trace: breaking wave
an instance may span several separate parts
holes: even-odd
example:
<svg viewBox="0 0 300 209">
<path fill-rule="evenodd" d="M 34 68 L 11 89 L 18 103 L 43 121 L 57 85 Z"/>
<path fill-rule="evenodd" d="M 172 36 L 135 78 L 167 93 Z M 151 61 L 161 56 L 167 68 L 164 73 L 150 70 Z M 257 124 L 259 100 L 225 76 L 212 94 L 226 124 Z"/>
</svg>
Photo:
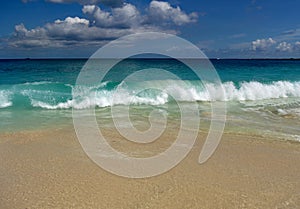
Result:
<svg viewBox="0 0 300 209">
<path fill-rule="evenodd" d="M 0 108 L 5 108 L 11 106 L 12 106 L 11 95 L 11 93 L 9 91 L 5 90 L 0 90 Z"/>
<path fill-rule="evenodd" d="M 144 104 L 149 105 L 162 105 L 174 100 L 187 102 L 196 101 L 236 101 L 241 102 L 246 101 L 256 101 L 285 98 L 300 98 L 300 82 L 279 81 L 268 83 L 263 83 L 254 81 L 250 82 L 239 82 L 241 83 L 227 82 L 223 83 L 222 87 L 225 93 L 225 98 L 220 87 L 213 84 L 208 84 L 205 89 L 203 84 L 199 81 L 166 80 L 149 81 L 132 83 L 122 83 L 106 82 L 96 86 L 75 86 L 68 84 L 46 82 L 38 82 L 14 85 L 5 90 L 0 90 L 0 108 L 4 108 L 22 103 L 29 102 L 31 107 L 35 107 L 47 109 L 63 109 L 74 108 L 81 109 L 94 106 L 101 107 L 105 107 L 113 105 L 140 105 Z M 72 97 L 72 91 L 76 95 Z"/>
</svg>

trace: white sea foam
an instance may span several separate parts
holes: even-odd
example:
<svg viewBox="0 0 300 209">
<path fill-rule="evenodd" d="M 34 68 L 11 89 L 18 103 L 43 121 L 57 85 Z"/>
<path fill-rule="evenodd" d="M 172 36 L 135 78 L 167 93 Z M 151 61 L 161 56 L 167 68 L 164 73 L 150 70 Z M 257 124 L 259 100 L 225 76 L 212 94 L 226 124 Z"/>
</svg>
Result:
<svg viewBox="0 0 300 209">
<path fill-rule="evenodd" d="M 5 108 L 11 106 L 12 106 L 11 96 L 11 92 L 6 90 L 0 90 L 0 108 Z"/>
<path fill-rule="evenodd" d="M 27 89 L 20 91 L 21 95 L 28 97 L 31 101 L 32 107 L 39 107 L 49 109 L 61 109 L 72 108 L 81 109 L 94 106 L 101 107 L 105 107 L 113 105 L 127 105 L 131 104 L 138 105 L 142 104 L 153 105 L 161 105 L 165 104 L 173 99 L 177 101 L 223 101 L 258 102 L 271 99 L 290 98 L 300 98 L 300 82 L 279 81 L 266 84 L 254 81 L 252 82 L 243 82 L 236 85 L 232 82 L 227 82 L 223 83 L 222 87 L 214 84 L 207 84 L 205 89 L 200 81 L 163 80 L 165 81 L 149 81 L 134 83 L 129 83 L 128 85 L 120 84 L 118 90 L 107 88 L 107 82 L 94 87 L 80 86 L 72 87 L 75 97 L 72 99 L 70 94 L 68 98 L 61 100 L 62 96 L 59 92 L 53 92 L 49 89 L 41 90 Z M 12 105 L 8 92 L 4 91 L 0 91 L 0 107 L 4 107 Z M 141 89 L 149 89 L 144 91 L 140 92 Z M 225 91 L 225 96 L 221 93 Z M 278 110 L 283 113 L 284 110 Z M 159 92 L 157 89 L 161 89 Z"/>
<path fill-rule="evenodd" d="M 200 82 L 177 81 L 167 82 L 163 81 L 159 81 L 161 86 L 165 88 L 169 92 L 177 96 L 175 97 L 181 101 L 219 101 L 223 100 L 228 101 L 253 101 L 271 99 L 285 98 L 292 97 L 300 97 L 300 82 L 279 81 L 266 84 L 254 81 L 250 82 L 242 82 L 237 86 L 232 82 L 226 82 L 221 85 L 223 86 L 212 84 L 206 84 L 206 90 Z M 154 81 L 157 83 L 153 86 L 159 86 L 158 81 Z M 225 93 L 225 98 L 222 93 L 223 89 Z"/>
<path fill-rule="evenodd" d="M 58 82 L 44 81 L 37 81 L 33 82 L 27 82 L 20 85 L 31 85 L 35 86 L 47 84 L 57 84 Z"/>
<path fill-rule="evenodd" d="M 33 107 L 39 107 L 47 109 L 64 109 L 71 108 L 82 109 L 91 107 L 95 106 L 100 107 L 107 107 L 113 105 L 126 105 L 133 104 L 137 105 L 141 104 L 156 105 L 165 104 L 169 96 L 163 93 L 154 98 L 147 97 L 143 97 L 131 95 L 127 92 L 118 93 L 114 95 L 114 100 L 113 97 L 114 91 L 101 91 L 99 92 L 94 92 L 84 96 L 63 102 L 53 105 L 45 102 L 39 101 L 32 99 L 31 103 Z"/>
<path fill-rule="evenodd" d="M 254 81 L 252 82 L 245 82 L 241 83 L 239 88 L 236 87 L 232 82 L 224 83 L 223 86 L 225 90 L 226 94 L 226 100 L 229 101 L 233 100 L 242 101 L 248 100 L 252 101 L 269 99 L 273 99 L 293 97 L 300 97 L 300 82 L 295 82 L 281 81 L 273 82 L 269 84 L 265 84 L 258 82 Z M 218 100 L 218 98 L 215 99 Z"/>
</svg>

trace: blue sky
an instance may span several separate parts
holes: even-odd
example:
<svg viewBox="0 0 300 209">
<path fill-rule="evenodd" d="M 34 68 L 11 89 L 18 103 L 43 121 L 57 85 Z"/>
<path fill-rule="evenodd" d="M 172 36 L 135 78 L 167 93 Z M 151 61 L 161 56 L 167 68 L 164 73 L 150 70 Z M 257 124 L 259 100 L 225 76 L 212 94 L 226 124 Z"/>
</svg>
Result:
<svg viewBox="0 0 300 209">
<path fill-rule="evenodd" d="M 100 47 L 108 42 L 124 35 L 138 32 L 153 31 L 165 32 L 175 34 L 192 42 L 204 51 L 209 57 L 232 58 L 277 58 L 300 57 L 300 0 L 290 0 L 283 1 L 275 0 L 191 0 L 171 0 L 167 1 L 145 0 L 55 0 L 9 0 L 0 2 L 1 29 L 0 34 L 0 58 L 19 58 L 30 57 L 34 58 L 61 57 L 88 57 Z"/>
</svg>

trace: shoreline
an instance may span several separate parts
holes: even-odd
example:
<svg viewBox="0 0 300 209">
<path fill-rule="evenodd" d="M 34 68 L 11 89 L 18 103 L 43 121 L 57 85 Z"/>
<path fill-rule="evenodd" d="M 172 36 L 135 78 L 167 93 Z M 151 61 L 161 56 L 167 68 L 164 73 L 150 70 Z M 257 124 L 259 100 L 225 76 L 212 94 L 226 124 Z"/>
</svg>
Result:
<svg viewBox="0 0 300 209">
<path fill-rule="evenodd" d="M 205 163 L 200 165 L 197 161 L 204 139 L 202 133 L 188 156 L 174 168 L 159 176 L 143 179 L 128 179 L 111 174 L 94 164 L 83 152 L 72 128 L 58 130 L 38 131 L 32 131 L 8 134 L 0 134 L 0 158 L 2 159 L 0 169 L 0 201 L 3 209 L 10 208 L 200 208 L 294 208 L 300 205 L 300 143 L 291 141 L 267 140 L 254 136 L 224 134 L 220 144 L 212 157 Z M 128 144 L 122 143 L 117 135 L 108 131 L 115 146 L 120 150 L 130 148 Z M 172 140 L 164 135 L 163 141 Z M 156 149 L 157 145 L 151 148 Z"/>
</svg>

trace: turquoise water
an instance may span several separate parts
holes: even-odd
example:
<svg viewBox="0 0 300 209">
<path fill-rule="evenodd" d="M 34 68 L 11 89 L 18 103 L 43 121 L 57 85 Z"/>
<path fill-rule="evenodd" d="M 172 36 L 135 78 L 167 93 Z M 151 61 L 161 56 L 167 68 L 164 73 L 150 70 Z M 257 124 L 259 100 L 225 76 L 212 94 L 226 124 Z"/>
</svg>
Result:
<svg viewBox="0 0 300 209">
<path fill-rule="evenodd" d="M 171 97 L 156 90 L 145 91 L 137 95 L 132 100 L 128 99 L 134 90 L 146 85 L 163 88 L 167 88 L 179 95 L 180 102 L 188 107 L 189 102 L 198 102 L 203 121 L 209 121 L 210 102 L 216 102 L 226 101 L 228 111 L 226 132 L 249 132 L 264 135 L 273 135 L 285 139 L 300 140 L 300 60 L 211 60 L 220 77 L 226 94 L 225 98 L 219 97 L 217 93 L 209 96 L 201 82 L 188 68 L 178 61 L 169 59 L 131 59 L 123 61 L 117 65 L 108 73 L 103 82 L 96 86 L 87 86 L 82 89 L 83 97 L 78 100 L 73 99 L 72 95 L 77 77 L 86 60 L 0 60 L 0 131 L 14 131 L 30 129 L 37 129 L 51 127 L 62 127 L 67 124 L 72 124 L 72 108 L 81 109 L 96 106 L 97 118 L 103 126 L 110 124 L 110 105 L 121 106 L 131 105 L 136 121 L 143 123 L 150 111 L 156 109 L 166 112 L 171 120 L 179 120 L 178 109 Z M 136 83 L 130 83 L 117 94 L 118 102 L 111 101 L 111 97 L 124 78 L 132 73 L 147 68 L 159 68 L 167 70 L 179 76 L 182 80 L 174 80 L 166 79 L 146 81 L 140 81 Z M 213 85 L 208 87 L 214 89 Z"/>
</svg>

